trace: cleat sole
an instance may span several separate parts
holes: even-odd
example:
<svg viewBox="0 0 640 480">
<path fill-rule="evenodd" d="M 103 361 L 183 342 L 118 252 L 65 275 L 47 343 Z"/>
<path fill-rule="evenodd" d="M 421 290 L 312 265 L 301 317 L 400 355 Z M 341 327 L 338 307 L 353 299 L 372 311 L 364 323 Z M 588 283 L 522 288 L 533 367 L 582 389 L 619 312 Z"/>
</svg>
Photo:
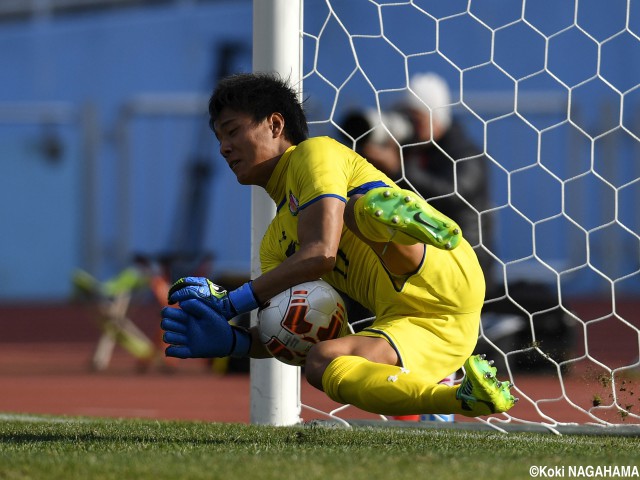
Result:
<svg viewBox="0 0 640 480">
<path fill-rule="evenodd" d="M 364 210 L 378 221 L 420 243 L 429 244 L 441 249 L 452 250 L 458 246 L 462 238 L 461 229 L 455 222 L 431 206 L 426 201 L 415 197 L 411 191 L 405 190 L 397 190 L 383 187 L 370 190 L 365 195 L 365 203 Z"/>
<path fill-rule="evenodd" d="M 513 407 L 517 400 L 510 392 L 511 382 L 502 382 L 496 378 L 497 370 L 489 362 L 485 360 L 486 356 L 480 355 L 473 355 L 464 363 L 465 377 L 456 394 L 459 400 L 463 400 L 463 408 L 465 407 L 475 416 L 506 412 Z"/>
</svg>

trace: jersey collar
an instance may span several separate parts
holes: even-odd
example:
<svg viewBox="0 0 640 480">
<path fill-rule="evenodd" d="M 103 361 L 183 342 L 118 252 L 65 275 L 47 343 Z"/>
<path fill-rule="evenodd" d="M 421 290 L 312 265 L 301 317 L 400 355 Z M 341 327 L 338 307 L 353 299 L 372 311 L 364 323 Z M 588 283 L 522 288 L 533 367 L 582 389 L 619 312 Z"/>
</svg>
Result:
<svg viewBox="0 0 640 480">
<path fill-rule="evenodd" d="M 277 205 L 286 196 L 285 188 L 285 176 L 291 155 L 291 154 L 296 147 L 294 144 L 285 151 L 279 160 L 265 188 L 270 197 L 271 197 Z"/>
</svg>

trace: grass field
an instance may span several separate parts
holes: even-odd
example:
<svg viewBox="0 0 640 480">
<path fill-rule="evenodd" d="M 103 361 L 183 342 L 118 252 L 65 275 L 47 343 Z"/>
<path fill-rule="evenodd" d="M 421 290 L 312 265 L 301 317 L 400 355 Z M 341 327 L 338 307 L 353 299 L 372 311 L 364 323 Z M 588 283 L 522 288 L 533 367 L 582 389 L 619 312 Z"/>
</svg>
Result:
<svg viewBox="0 0 640 480">
<path fill-rule="evenodd" d="M 352 430 L 322 426 L 271 427 L 253 425 L 129 420 L 98 420 L 63 418 L 15 418 L 0 419 L 0 479 L 154 479 L 248 479 L 292 479 L 301 480 L 324 479 L 414 479 L 433 478 L 456 479 L 508 479 L 531 478 L 530 467 L 560 468 L 565 465 L 564 477 L 570 477 L 568 467 L 625 466 L 640 468 L 640 437 L 564 435 L 529 433 L 510 433 L 404 428 L 357 427 Z"/>
</svg>

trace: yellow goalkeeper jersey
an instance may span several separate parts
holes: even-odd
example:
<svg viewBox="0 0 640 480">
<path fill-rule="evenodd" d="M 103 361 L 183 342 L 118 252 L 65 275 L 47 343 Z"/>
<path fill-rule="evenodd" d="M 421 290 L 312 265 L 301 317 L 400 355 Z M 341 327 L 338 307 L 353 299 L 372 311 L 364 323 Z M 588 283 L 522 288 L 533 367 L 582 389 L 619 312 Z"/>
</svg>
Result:
<svg viewBox="0 0 640 480">
<path fill-rule="evenodd" d="M 426 257 L 439 274 L 432 270 L 428 280 L 419 272 L 400 287 L 396 286 L 379 259 L 368 246 L 356 237 L 347 227 L 343 226 L 336 265 L 333 271 L 322 278 L 330 284 L 344 292 L 380 317 L 386 314 L 410 315 L 414 312 L 445 314 L 476 312 L 480 310 L 484 294 L 484 281 L 473 252 L 466 241 L 452 252 L 429 248 Z M 261 266 L 263 273 L 276 267 L 299 248 L 297 213 L 323 197 L 334 197 L 346 202 L 352 195 L 380 186 L 396 186 L 392 180 L 351 149 L 328 137 L 315 137 L 289 148 L 281 157 L 266 187 L 267 192 L 277 205 L 277 212 L 262 241 L 260 250 Z M 483 286 L 478 294 L 459 295 L 469 289 L 460 287 L 475 281 Z M 460 273 L 470 261 L 472 275 Z"/>
</svg>

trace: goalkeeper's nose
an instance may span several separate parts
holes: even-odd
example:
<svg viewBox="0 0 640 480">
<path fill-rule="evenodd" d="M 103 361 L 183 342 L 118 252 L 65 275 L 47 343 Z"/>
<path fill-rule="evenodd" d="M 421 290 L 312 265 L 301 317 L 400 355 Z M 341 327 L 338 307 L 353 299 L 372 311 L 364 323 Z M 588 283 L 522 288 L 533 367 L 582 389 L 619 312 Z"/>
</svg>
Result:
<svg viewBox="0 0 640 480">
<path fill-rule="evenodd" d="M 226 160 L 227 158 L 231 152 L 231 146 L 229 142 L 225 140 L 221 140 L 220 143 L 220 153 Z"/>
</svg>

